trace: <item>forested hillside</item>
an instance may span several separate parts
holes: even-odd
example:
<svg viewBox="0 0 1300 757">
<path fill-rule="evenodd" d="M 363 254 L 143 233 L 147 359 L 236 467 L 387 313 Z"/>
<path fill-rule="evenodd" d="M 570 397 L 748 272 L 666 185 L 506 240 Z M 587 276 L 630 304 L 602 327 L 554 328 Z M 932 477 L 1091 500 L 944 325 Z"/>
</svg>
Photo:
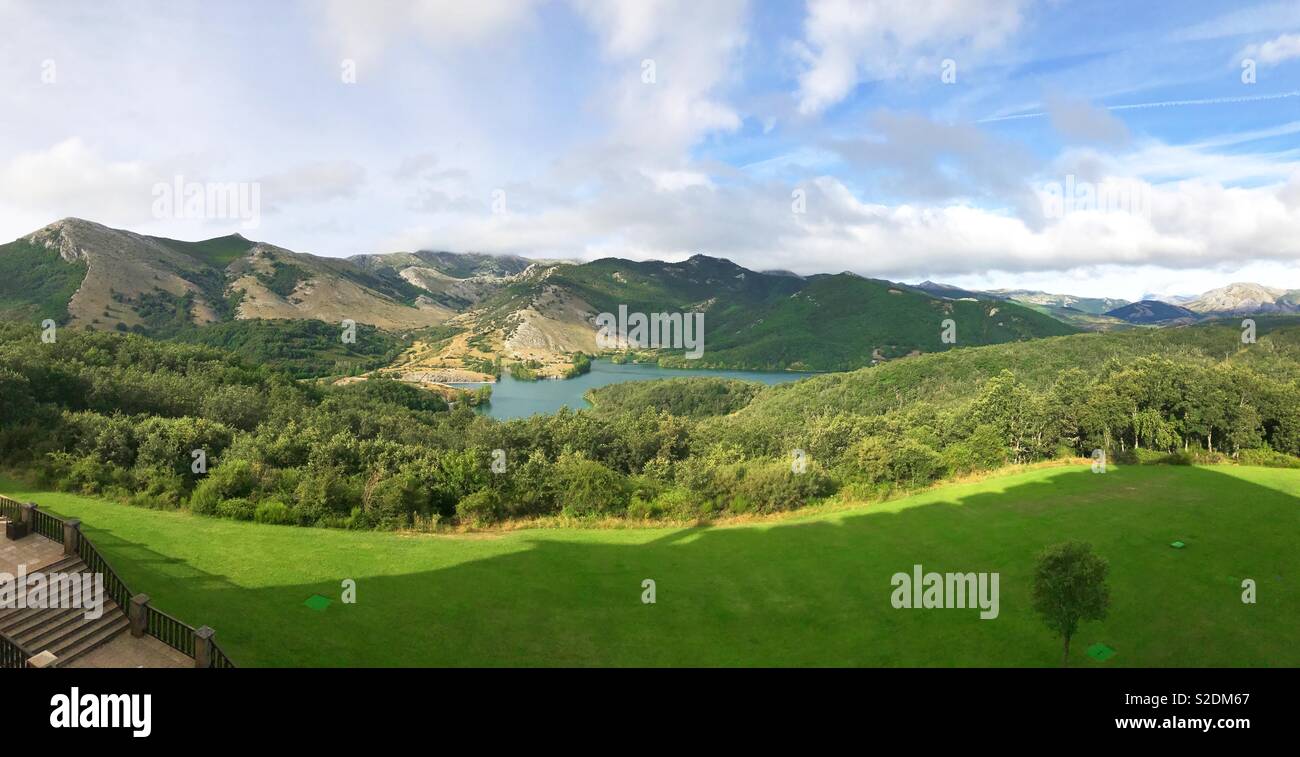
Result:
<svg viewBox="0 0 1300 757">
<path fill-rule="evenodd" d="M 801 291 L 749 308 L 709 309 L 706 318 L 706 348 L 702 359 L 690 361 L 676 357 L 662 362 L 681 367 L 735 367 L 760 370 L 849 370 L 919 352 L 935 352 L 961 347 L 993 344 L 1075 333 L 1076 328 L 1018 304 L 994 300 L 942 300 L 882 281 L 867 279 L 851 274 L 813 277 Z M 954 343 L 942 341 L 945 320 L 952 320 Z"/>
<path fill-rule="evenodd" d="M 641 350 L 636 358 L 670 366 L 776 370 L 851 370 L 910 354 L 1074 333 L 1077 327 L 1025 306 L 990 295 L 975 299 L 947 299 L 910 287 L 847 273 L 805 277 L 755 272 L 725 259 L 698 254 L 680 262 L 601 259 L 584 264 L 480 254 L 420 251 L 332 258 L 297 252 L 235 234 L 193 242 L 145 235 L 69 217 L 0 247 L 0 314 L 16 321 L 52 318 L 61 324 L 232 347 L 247 356 L 309 376 L 376 368 L 381 354 L 394 358 L 393 343 L 414 331 L 445 325 L 468 332 L 466 338 L 437 350 L 420 349 L 401 361 L 408 374 L 451 377 L 487 364 L 509 364 L 542 377 L 580 374 L 577 355 L 597 353 L 595 318 L 601 313 L 704 313 L 703 359 L 688 360 L 681 349 Z M 366 351 L 330 349 L 315 338 L 322 329 L 303 325 L 310 320 L 336 327 L 345 320 L 384 331 Z M 955 324 L 955 341 L 940 339 L 947 318 Z M 301 347 L 315 341 L 323 353 L 314 359 Z M 282 332 L 285 345 L 277 349 L 265 335 Z"/>
<path fill-rule="evenodd" d="M 46 344 L 32 325 L 0 325 L 0 454 L 7 464 L 63 489 L 111 496 L 140 504 L 266 522 L 362 528 L 433 527 L 548 516 L 698 519 L 720 515 L 788 510 L 838 492 L 869 499 L 969 472 L 1106 450 L 1112 460 L 1181 462 L 1225 460 L 1292 466 L 1300 449 L 1300 328 L 1288 319 L 1261 320 L 1258 344 L 1241 344 L 1240 330 L 1228 325 L 1071 336 L 905 358 L 872 368 L 764 388 L 709 378 L 647 382 L 596 393 L 596 409 L 498 423 L 408 385 L 378 379 L 334 388 L 294 381 L 290 373 L 212 347 L 159 342 L 138 336 L 61 329 L 56 344 Z M 193 470 L 195 449 L 206 456 L 207 472 Z"/>
</svg>

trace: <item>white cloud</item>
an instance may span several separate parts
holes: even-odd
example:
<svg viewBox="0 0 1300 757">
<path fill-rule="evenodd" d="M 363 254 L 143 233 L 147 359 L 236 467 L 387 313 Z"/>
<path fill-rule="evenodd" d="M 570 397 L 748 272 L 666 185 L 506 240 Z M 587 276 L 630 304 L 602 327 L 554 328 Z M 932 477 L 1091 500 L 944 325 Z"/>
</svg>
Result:
<svg viewBox="0 0 1300 757">
<path fill-rule="evenodd" d="M 1251 44 L 1241 51 L 1238 58 L 1248 58 L 1253 59 L 1266 66 L 1275 66 L 1285 61 L 1300 58 L 1300 34 L 1282 34 L 1274 39 L 1260 44 Z"/>
<path fill-rule="evenodd" d="M 928 74 L 938 79 L 942 60 L 952 58 L 960 69 L 975 62 L 985 53 L 1002 45 L 1022 24 L 1022 8 L 1028 0 L 909 0 L 809 0 L 803 40 L 798 50 L 807 67 L 800 76 L 799 109 L 804 115 L 817 113 L 845 98 L 863 79 L 886 79 Z"/>
<path fill-rule="evenodd" d="M 574 5 L 600 37 L 604 57 L 612 64 L 614 75 L 601 96 L 614 118 L 612 140 L 643 158 L 672 160 L 709 132 L 738 129 L 741 118 L 719 93 L 746 38 L 747 2 L 743 0 L 713 0 L 703 3 L 692 0 L 574 0 Z"/>
<path fill-rule="evenodd" d="M 1300 25 L 1300 6 L 1292 0 L 1279 1 L 1238 8 L 1209 19 L 1175 31 L 1169 36 L 1176 41 L 1192 41 L 1216 39 L 1247 34 L 1269 33 L 1279 29 Z"/>
<path fill-rule="evenodd" d="M 799 185 L 806 191 L 806 214 L 792 213 L 790 186 L 780 182 L 685 183 L 671 188 L 638 174 L 623 174 L 589 195 L 529 212 L 498 216 L 482 213 L 443 216 L 437 229 L 411 229 L 406 245 L 582 259 L 610 256 L 637 258 L 680 259 L 697 252 L 727 257 L 753 269 L 783 268 L 808 273 L 846 270 L 898 280 L 1009 275 L 1000 285 L 1010 286 L 1017 275 L 1032 274 L 1047 282 L 1127 266 L 1131 270 L 1198 271 L 1289 265 L 1300 253 L 1300 173 L 1287 180 L 1253 188 L 1229 187 L 1203 178 L 1155 185 L 1140 183 L 1150 199 L 1148 212 L 1074 211 L 1034 226 L 1011 213 L 955 201 L 888 205 L 861 201 L 841 180 L 825 175 Z M 1136 297 L 1144 282 L 1113 275 L 1106 281 L 1125 284 L 1111 295 Z M 1099 182 L 1135 181 L 1132 177 L 1107 174 L 1101 164 Z M 1170 275 L 1168 281 L 1220 281 L 1208 276 Z"/>
<path fill-rule="evenodd" d="M 435 49 L 456 49 L 480 44 L 491 38 L 509 32 L 523 23 L 533 15 L 534 0 L 474 0 L 468 3 L 457 0 L 327 0 L 317 9 L 323 13 L 324 32 L 342 57 L 363 61 L 375 59 L 395 40 L 409 35 L 417 37 Z"/>
<path fill-rule="evenodd" d="M 184 222 L 154 216 L 154 186 L 176 182 L 241 182 L 249 179 L 190 156 L 124 160 L 107 157 L 103 150 L 76 136 L 46 148 L 19 153 L 0 166 L 0 238 L 12 239 L 62 217 L 75 216 L 118 227 L 140 230 L 184 227 Z M 310 161 L 261 178 L 261 196 L 269 211 L 285 204 L 321 202 L 354 195 L 365 180 L 366 170 L 353 161 Z M 186 233 L 206 234 L 207 220 L 199 219 L 200 228 L 189 228 Z"/>
<path fill-rule="evenodd" d="M 48 220 L 74 215 L 95 219 L 112 219 L 119 223 L 136 224 L 150 217 L 152 204 L 151 187 L 166 175 L 153 166 L 140 161 L 118 161 L 107 159 L 80 138 L 69 138 L 46 149 L 17 154 L 0 168 L 0 201 L 12 208 L 48 216 Z"/>
</svg>

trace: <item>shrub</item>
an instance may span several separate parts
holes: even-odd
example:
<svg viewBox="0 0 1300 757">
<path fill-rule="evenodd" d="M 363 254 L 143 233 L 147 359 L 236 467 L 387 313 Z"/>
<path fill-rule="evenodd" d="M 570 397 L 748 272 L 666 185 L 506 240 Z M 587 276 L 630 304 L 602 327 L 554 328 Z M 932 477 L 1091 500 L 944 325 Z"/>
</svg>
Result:
<svg viewBox="0 0 1300 757">
<path fill-rule="evenodd" d="M 651 502 L 649 507 L 652 514 L 676 518 L 691 518 L 698 517 L 701 513 L 698 504 L 699 498 L 685 489 L 675 487 L 662 492 Z"/>
<path fill-rule="evenodd" d="M 249 498 L 258 486 L 259 480 L 252 464 L 246 460 L 231 460 L 212 469 L 199 485 L 208 484 L 213 487 L 221 499 Z"/>
<path fill-rule="evenodd" d="M 398 527 L 407 523 L 414 512 L 428 511 L 430 496 L 426 487 L 414 475 L 402 475 L 385 479 L 374 486 L 369 495 L 368 504 L 369 514 L 375 523 L 389 527 Z"/>
<path fill-rule="evenodd" d="M 222 517 L 245 521 L 253 520 L 256 513 L 255 505 L 247 499 L 243 498 L 222 500 L 217 506 L 216 514 Z"/>
<path fill-rule="evenodd" d="M 334 468 L 306 470 L 296 489 L 295 494 L 300 515 L 319 521 L 331 515 L 350 514 L 353 508 L 361 505 L 361 493 L 355 484 Z"/>
<path fill-rule="evenodd" d="M 491 489 L 485 489 L 466 496 L 459 501 L 456 506 L 456 513 L 461 522 L 469 525 L 478 526 L 489 525 L 500 519 L 503 510 L 499 494 Z"/>
<path fill-rule="evenodd" d="M 271 500 L 260 503 L 256 506 L 253 518 L 258 523 L 282 525 L 292 525 L 297 521 L 289 505 L 277 500 Z"/>
<path fill-rule="evenodd" d="M 91 456 L 81 457 L 67 453 L 51 453 L 48 457 L 51 476 L 56 478 L 58 488 L 83 494 L 99 494 L 114 484 L 115 477 L 121 471 L 114 466 L 103 463 Z"/>
<path fill-rule="evenodd" d="M 566 514 L 580 516 L 618 514 L 626 509 L 629 494 L 627 481 L 625 477 L 598 462 L 574 456 L 562 456 L 554 468 L 563 510 Z"/>
<path fill-rule="evenodd" d="M 1266 448 L 1242 450 L 1239 455 L 1239 463 L 1245 465 L 1286 468 L 1300 468 L 1300 458 L 1285 454 Z"/>
<path fill-rule="evenodd" d="M 993 470 L 1005 465 L 1011 455 L 997 429 L 989 425 L 981 425 L 976 428 L 968 438 L 945 447 L 942 454 L 943 465 L 950 471 L 958 474 L 984 470 Z"/>
<path fill-rule="evenodd" d="M 766 513 L 783 511 L 802 507 L 815 499 L 832 493 L 834 489 L 833 480 L 818 466 L 811 464 L 801 472 L 794 472 L 789 462 L 777 460 L 764 463 L 743 463 L 743 470 L 734 487 L 734 495 L 729 506 L 730 511 L 737 513 L 751 512 Z"/>
<path fill-rule="evenodd" d="M 640 520 L 648 520 L 657 516 L 658 512 L 653 501 L 647 501 L 643 499 L 638 495 L 634 495 L 630 501 L 625 514 L 629 519 Z"/>
<path fill-rule="evenodd" d="M 204 515 L 215 515 L 219 504 L 222 500 L 217 482 L 210 478 L 201 481 L 194 491 L 190 498 L 189 505 L 191 512 Z"/>
<path fill-rule="evenodd" d="M 907 487 L 923 486 L 942 476 L 948 471 L 944 459 L 929 446 L 910 439 L 892 440 L 870 435 L 854 445 L 851 453 L 852 461 L 849 465 L 850 469 L 856 476 L 869 483 L 894 483 Z"/>
<path fill-rule="evenodd" d="M 177 507 L 185 496 L 188 482 L 184 477 L 170 470 L 154 468 L 136 468 L 134 472 L 135 488 L 150 501 L 149 507 L 171 509 Z"/>
</svg>

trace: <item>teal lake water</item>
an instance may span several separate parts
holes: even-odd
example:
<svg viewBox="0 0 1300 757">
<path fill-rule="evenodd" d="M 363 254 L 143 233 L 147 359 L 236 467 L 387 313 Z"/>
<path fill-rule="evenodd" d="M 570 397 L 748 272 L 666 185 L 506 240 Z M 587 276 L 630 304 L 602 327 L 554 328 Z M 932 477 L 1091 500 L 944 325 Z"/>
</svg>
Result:
<svg viewBox="0 0 1300 757">
<path fill-rule="evenodd" d="M 701 376 L 728 378 L 775 384 L 796 380 L 814 374 L 791 372 L 764 372 L 715 370 L 667 369 L 645 364 L 614 364 L 606 360 L 593 361 L 591 372 L 576 378 L 563 380 L 519 381 L 505 373 L 492 387 L 491 405 L 480 408 L 480 412 L 500 420 L 526 417 L 539 413 L 553 413 L 566 406 L 574 410 L 589 407 L 583 396 L 589 389 L 623 382 Z M 480 384 L 451 384 L 463 388 L 476 388 Z"/>
</svg>

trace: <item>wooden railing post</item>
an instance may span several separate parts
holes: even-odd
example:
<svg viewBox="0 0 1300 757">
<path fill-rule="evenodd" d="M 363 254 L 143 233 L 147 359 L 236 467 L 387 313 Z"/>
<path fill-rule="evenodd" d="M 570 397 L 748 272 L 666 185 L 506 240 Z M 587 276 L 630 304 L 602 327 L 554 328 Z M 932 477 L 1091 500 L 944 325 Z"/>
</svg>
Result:
<svg viewBox="0 0 1300 757">
<path fill-rule="evenodd" d="M 139 638 L 144 636 L 147 630 L 148 606 L 151 598 L 146 594 L 138 594 L 131 597 L 128 615 L 130 632 L 133 637 Z"/>
<path fill-rule="evenodd" d="M 212 648 L 211 641 L 216 631 L 208 626 L 202 626 L 194 632 L 194 659 L 196 668 L 211 668 L 212 658 L 211 652 Z"/>
<path fill-rule="evenodd" d="M 80 531 L 80 526 L 81 522 L 79 519 L 71 518 L 64 521 L 63 530 L 64 538 L 63 542 L 65 555 L 73 555 L 78 554 L 81 536 Z"/>
</svg>

